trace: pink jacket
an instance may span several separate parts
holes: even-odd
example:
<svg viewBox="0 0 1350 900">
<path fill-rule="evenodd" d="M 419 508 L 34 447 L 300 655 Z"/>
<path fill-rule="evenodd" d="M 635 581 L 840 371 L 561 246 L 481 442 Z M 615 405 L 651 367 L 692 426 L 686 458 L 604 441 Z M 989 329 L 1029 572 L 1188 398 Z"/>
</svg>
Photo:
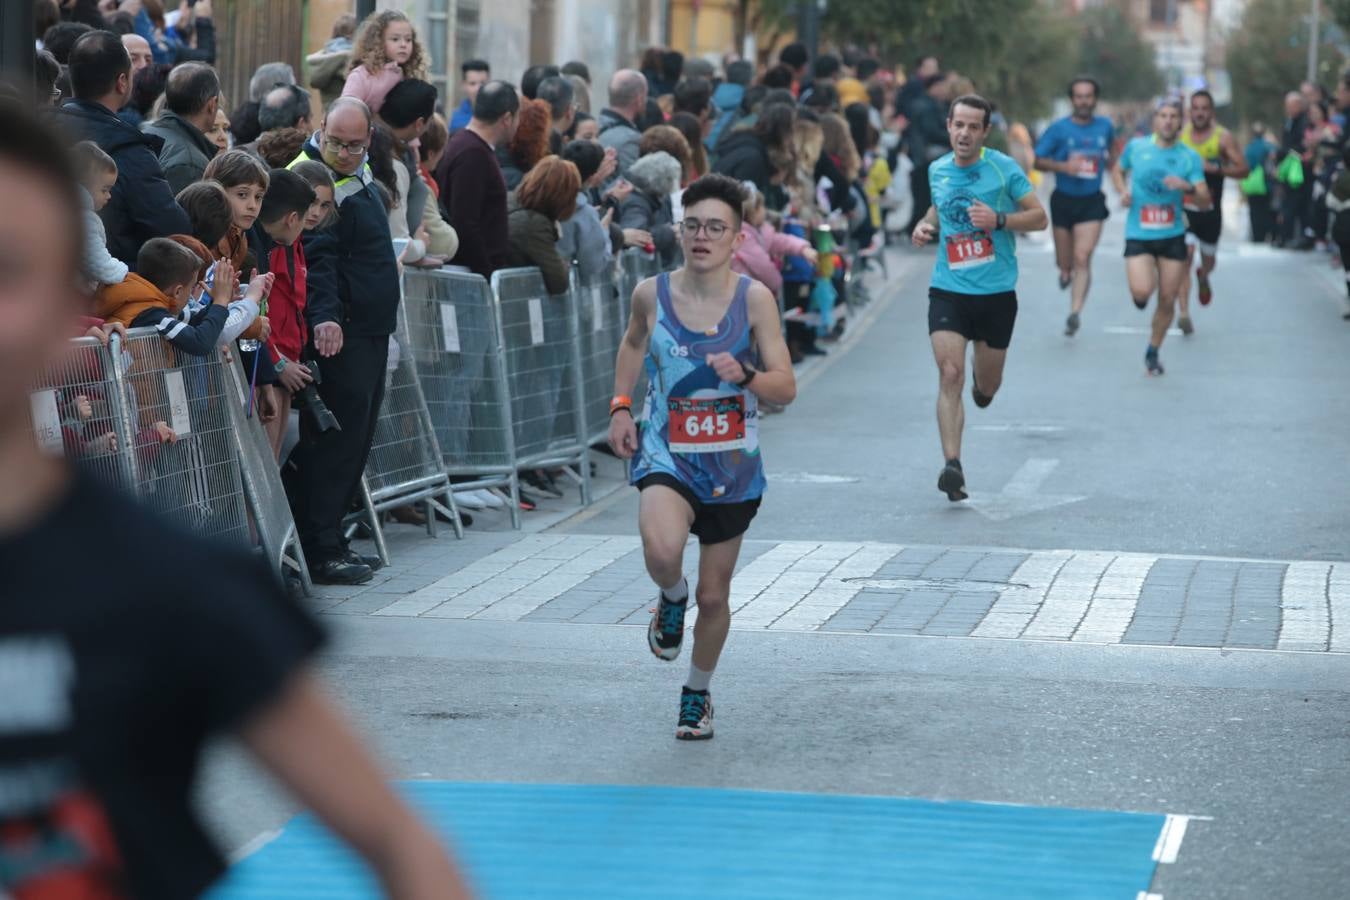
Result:
<svg viewBox="0 0 1350 900">
<path fill-rule="evenodd" d="M 747 222 L 742 223 L 743 242 L 734 255 L 731 266 L 734 271 L 746 274 L 760 281 L 777 296 L 782 287 L 781 263 L 785 256 L 799 256 L 811 246 L 805 239 L 778 232 L 766 223 L 757 230 Z"/>
<path fill-rule="evenodd" d="M 373 114 L 378 112 L 390 90 L 404 78 L 403 70 L 397 62 L 387 62 L 379 72 L 372 73 L 367 66 L 361 65 L 348 74 L 341 96 L 355 97 L 366 103 Z"/>
</svg>

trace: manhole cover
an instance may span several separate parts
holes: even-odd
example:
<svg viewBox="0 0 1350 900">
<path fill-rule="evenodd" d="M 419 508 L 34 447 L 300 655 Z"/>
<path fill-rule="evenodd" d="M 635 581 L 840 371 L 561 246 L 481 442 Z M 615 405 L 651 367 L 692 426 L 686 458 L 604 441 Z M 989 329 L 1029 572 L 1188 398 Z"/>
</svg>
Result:
<svg viewBox="0 0 1350 900">
<path fill-rule="evenodd" d="M 884 590 L 929 590 L 971 592 L 988 592 L 1004 590 L 1011 588 L 1029 588 L 1029 585 L 1020 583 L 971 579 L 943 578 L 870 578 L 861 577 L 842 579 L 851 586 Z"/>
</svg>

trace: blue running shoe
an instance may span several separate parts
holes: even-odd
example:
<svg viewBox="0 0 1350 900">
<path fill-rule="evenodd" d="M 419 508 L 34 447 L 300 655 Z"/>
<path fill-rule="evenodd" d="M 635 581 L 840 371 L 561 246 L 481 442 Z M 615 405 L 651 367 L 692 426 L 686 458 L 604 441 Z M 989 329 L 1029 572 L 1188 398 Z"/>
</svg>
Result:
<svg viewBox="0 0 1350 900">
<path fill-rule="evenodd" d="M 696 691 L 684 686 L 682 690 L 680 705 L 680 713 L 676 731 L 676 739 L 690 741 L 711 739 L 714 735 L 713 730 L 713 707 L 709 691 Z"/>
<path fill-rule="evenodd" d="M 679 655 L 681 650 L 687 601 L 680 603 L 668 600 L 663 594 L 659 594 L 658 603 L 648 630 L 649 647 L 655 656 L 666 661 L 674 661 Z"/>
</svg>

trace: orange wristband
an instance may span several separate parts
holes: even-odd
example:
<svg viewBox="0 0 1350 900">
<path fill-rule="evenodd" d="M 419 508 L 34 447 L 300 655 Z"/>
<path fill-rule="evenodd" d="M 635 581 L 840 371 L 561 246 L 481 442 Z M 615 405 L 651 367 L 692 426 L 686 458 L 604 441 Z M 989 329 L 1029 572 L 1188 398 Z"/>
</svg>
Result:
<svg viewBox="0 0 1350 900">
<path fill-rule="evenodd" d="M 611 400 L 609 413 L 611 417 L 617 412 L 621 410 L 628 410 L 631 414 L 632 402 L 632 398 L 624 395 L 617 395 Z"/>
</svg>

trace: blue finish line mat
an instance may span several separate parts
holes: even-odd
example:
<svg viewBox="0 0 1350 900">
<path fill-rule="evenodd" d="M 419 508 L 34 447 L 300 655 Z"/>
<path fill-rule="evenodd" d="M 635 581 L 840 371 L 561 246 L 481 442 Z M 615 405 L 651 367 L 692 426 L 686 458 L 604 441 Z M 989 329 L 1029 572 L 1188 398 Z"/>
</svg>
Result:
<svg viewBox="0 0 1350 900">
<path fill-rule="evenodd" d="M 1165 815 L 885 797 L 638 786 L 424 782 L 402 783 L 400 790 L 450 843 L 482 898 L 635 898 L 704 896 L 722 898 L 1037 898 L 1134 899 L 1150 886 Z M 309 814 L 295 818 L 272 842 L 234 866 L 210 899 L 378 898 L 378 886 L 363 864 Z"/>
</svg>

